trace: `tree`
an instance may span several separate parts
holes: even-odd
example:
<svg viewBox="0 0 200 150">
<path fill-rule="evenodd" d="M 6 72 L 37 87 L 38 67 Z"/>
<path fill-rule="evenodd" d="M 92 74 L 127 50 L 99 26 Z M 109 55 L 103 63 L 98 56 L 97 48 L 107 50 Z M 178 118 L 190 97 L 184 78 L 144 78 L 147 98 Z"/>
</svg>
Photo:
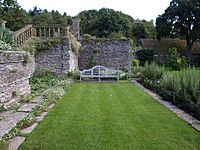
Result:
<svg viewBox="0 0 200 150">
<path fill-rule="evenodd" d="M 29 14 L 32 18 L 32 21 L 34 25 L 48 26 L 49 25 L 67 25 L 68 18 L 66 13 L 65 12 L 62 16 L 58 11 L 51 10 L 53 11 L 49 12 L 48 13 L 47 9 L 42 10 L 37 8 L 38 7 L 34 7 L 33 10 L 29 10 Z"/>
<path fill-rule="evenodd" d="M 3 17 L 1 15 L 6 13 L 8 9 L 8 8 L 13 7 L 18 4 L 17 3 L 15 0 L 0 0 L 0 15 L 1 13 L 0 17 Z"/>
<path fill-rule="evenodd" d="M 165 13 L 159 16 L 156 21 L 156 27 L 158 34 L 158 39 L 169 36 L 170 37 L 182 37 L 186 40 L 187 44 L 187 54 L 189 65 L 191 62 L 191 58 L 192 50 L 194 42 L 198 40 L 200 37 L 200 1 L 198 0 L 172 0 L 169 7 L 165 10 Z"/>
<path fill-rule="evenodd" d="M 18 7 L 13 8 L 9 8 L 8 11 L 8 13 L 3 15 L 5 16 L 1 17 L 8 22 L 7 23 L 6 25 L 10 30 L 15 31 L 25 26 L 26 25 L 31 23 L 31 18 L 27 12 L 23 9 L 18 6 Z"/>
<path fill-rule="evenodd" d="M 132 29 L 132 25 L 133 19 L 132 17 L 122 13 L 123 12 L 116 11 L 112 9 L 103 8 L 98 11 L 97 10 L 93 10 L 83 11 L 78 15 L 81 20 L 80 27 L 81 25 L 81 34 L 88 34 L 93 35 L 99 37 L 108 37 L 113 35 L 113 33 L 118 34 L 123 34 L 123 36 L 130 37 L 132 36 L 132 32 L 131 34 Z"/>
</svg>

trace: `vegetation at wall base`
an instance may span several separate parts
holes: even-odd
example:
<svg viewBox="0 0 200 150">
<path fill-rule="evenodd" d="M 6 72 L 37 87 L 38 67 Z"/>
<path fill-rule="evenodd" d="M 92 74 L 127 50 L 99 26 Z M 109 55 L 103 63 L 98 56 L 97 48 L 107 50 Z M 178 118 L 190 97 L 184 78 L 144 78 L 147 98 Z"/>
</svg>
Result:
<svg viewBox="0 0 200 150">
<path fill-rule="evenodd" d="M 139 82 L 140 82 L 145 86 L 151 90 L 152 90 L 158 94 L 163 97 L 163 99 L 171 102 L 184 110 L 192 115 L 198 119 L 200 119 L 200 74 L 199 70 L 195 69 L 196 68 L 183 69 L 179 71 L 165 71 L 159 66 L 154 63 L 150 64 L 145 64 L 145 67 L 142 68 L 138 77 Z"/>
<path fill-rule="evenodd" d="M 49 50 L 59 44 L 60 44 L 61 40 L 60 42 L 60 39 L 40 39 L 36 38 L 35 40 L 34 38 L 34 41 L 36 52 L 40 52 L 44 51 Z"/>
<path fill-rule="evenodd" d="M 136 58 L 140 61 L 140 65 L 144 66 L 144 65 L 147 61 L 149 63 L 153 61 L 154 59 L 154 50 L 152 49 L 140 49 L 142 50 L 138 50 L 136 53 Z"/>
<path fill-rule="evenodd" d="M 5 28 L 5 29 L 1 27 L 0 28 L 0 41 L 2 41 L 8 44 L 15 44 L 14 39 L 11 33 L 11 31 Z"/>
<path fill-rule="evenodd" d="M 177 70 L 183 69 L 188 67 L 188 65 L 187 58 L 184 56 L 180 56 L 180 53 L 177 52 L 177 48 L 173 47 L 174 48 L 169 48 L 168 54 L 169 53 L 167 60 L 167 66 L 172 67 L 172 69 Z"/>
</svg>

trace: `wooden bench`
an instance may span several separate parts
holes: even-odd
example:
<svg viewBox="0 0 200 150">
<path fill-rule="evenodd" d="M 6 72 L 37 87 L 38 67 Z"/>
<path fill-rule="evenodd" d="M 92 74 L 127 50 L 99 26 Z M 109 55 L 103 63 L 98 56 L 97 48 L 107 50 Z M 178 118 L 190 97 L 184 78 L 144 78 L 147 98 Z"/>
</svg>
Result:
<svg viewBox="0 0 200 150">
<path fill-rule="evenodd" d="M 90 69 L 86 69 L 82 71 L 80 71 L 80 81 L 83 81 L 81 80 L 85 78 L 94 79 L 98 79 L 99 83 L 101 80 L 102 79 L 116 79 L 118 82 L 119 78 L 119 72 L 118 70 L 110 69 L 107 68 L 103 66 L 94 66 L 94 67 Z"/>
</svg>

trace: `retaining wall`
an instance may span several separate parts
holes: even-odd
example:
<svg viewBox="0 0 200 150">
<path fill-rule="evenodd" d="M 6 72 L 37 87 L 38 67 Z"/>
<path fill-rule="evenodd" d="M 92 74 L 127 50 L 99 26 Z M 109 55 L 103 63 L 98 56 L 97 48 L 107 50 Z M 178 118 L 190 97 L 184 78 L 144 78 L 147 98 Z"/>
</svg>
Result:
<svg viewBox="0 0 200 150">
<path fill-rule="evenodd" d="M 30 76 L 34 71 L 35 67 L 34 58 L 33 56 L 26 52 L 18 51 L 0 51 L 0 102 L 3 103 L 6 108 L 10 107 L 11 105 L 15 103 L 23 96 L 30 94 L 30 89 L 29 80 Z"/>
</svg>

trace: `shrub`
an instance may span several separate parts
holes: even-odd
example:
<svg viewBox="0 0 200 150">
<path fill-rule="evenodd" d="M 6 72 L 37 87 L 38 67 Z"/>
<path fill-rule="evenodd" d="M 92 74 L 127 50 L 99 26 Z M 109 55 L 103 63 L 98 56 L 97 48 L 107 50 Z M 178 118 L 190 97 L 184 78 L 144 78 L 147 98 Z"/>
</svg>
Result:
<svg viewBox="0 0 200 150">
<path fill-rule="evenodd" d="M 139 67 L 140 61 L 138 59 L 132 58 L 132 67 Z"/>
<path fill-rule="evenodd" d="M 119 77 L 120 80 L 127 80 L 129 75 L 127 71 L 121 71 Z"/>
<path fill-rule="evenodd" d="M 12 46 L 11 45 L 6 43 L 6 42 L 0 40 L 0 50 L 9 51 L 13 50 L 12 49 Z"/>
<path fill-rule="evenodd" d="M 169 48 L 169 52 L 168 50 L 169 55 L 167 61 L 168 66 L 172 67 L 174 70 L 179 70 L 183 68 L 186 68 L 188 65 L 187 60 L 185 56 L 180 56 L 180 53 L 177 52 L 177 48 Z"/>
<path fill-rule="evenodd" d="M 58 87 L 50 89 L 47 93 L 46 92 L 44 96 L 45 98 L 46 99 L 52 103 L 59 99 L 64 95 L 65 91 L 62 87 Z"/>
<path fill-rule="evenodd" d="M 164 67 L 159 66 L 159 65 L 154 62 L 150 63 L 145 63 L 145 65 L 142 71 L 142 74 L 144 79 L 148 79 L 152 81 L 157 81 L 161 79 L 163 77 L 164 73 Z"/>
<path fill-rule="evenodd" d="M 14 44 L 14 39 L 12 35 L 10 30 L 6 29 L 0 27 L 0 41 L 3 41 L 8 44 Z"/>
<path fill-rule="evenodd" d="M 79 79 L 80 78 L 79 73 L 78 71 L 70 71 L 72 72 L 68 72 L 67 77 L 71 78 L 75 80 Z"/>
<path fill-rule="evenodd" d="M 141 49 L 143 50 L 139 50 L 136 52 L 136 56 L 140 62 L 140 65 L 144 66 L 144 65 L 147 61 L 149 63 L 153 61 L 154 59 L 154 50 L 152 49 Z"/>
<path fill-rule="evenodd" d="M 85 34 L 84 33 L 83 38 L 88 39 L 92 39 L 92 36 L 89 34 Z"/>
<path fill-rule="evenodd" d="M 52 48 L 61 42 L 60 41 L 59 39 L 47 39 L 43 40 L 39 39 L 34 39 L 35 47 L 36 52 L 40 52 L 48 50 Z"/>
<path fill-rule="evenodd" d="M 124 37 L 123 33 L 121 32 L 111 32 L 109 36 L 109 38 L 114 39 L 119 39 Z"/>
<path fill-rule="evenodd" d="M 200 116 L 200 91 L 200 74 L 197 70 L 193 68 L 194 69 L 185 69 L 178 72 L 176 72 L 178 71 L 169 73 L 163 78 L 162 85 L 162 92 L 163 90 L 162 96 L 168 100 L 169 100 L 178 105 L 184 109 L 189 112 L 191 112 L 197 116 Z"/>
<path fill-rule="evenodd" d="M 36 70 L 32 77 L 30 78 L 31 90 L 33 94 L 39 94 L 50 87 L 54 86 L 58 84 L 60 79 L 51 72 L 46 70 Z"/>
<path fill-rule="evenodd" d="M 23 51 L 30 52 L 30 54 L 35 54 L 36 50 L 36 44 L 35 43 L 36 39 L 33 39 L 29 41 L 28 40 L 27 44 L 24 45 L 24 47 L 22 47 Z"/>
</svg>

